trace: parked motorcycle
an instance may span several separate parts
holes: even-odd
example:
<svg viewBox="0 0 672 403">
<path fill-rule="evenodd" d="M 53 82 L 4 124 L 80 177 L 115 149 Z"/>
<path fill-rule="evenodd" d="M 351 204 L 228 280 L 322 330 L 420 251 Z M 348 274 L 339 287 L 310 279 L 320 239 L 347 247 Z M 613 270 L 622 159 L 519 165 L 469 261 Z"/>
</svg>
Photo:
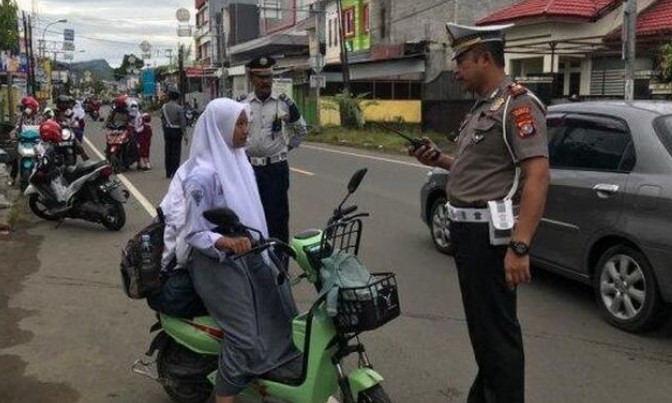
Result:
<svg viewBox="0 0 672 403">
<path fill-rule="evenodd" d="M 303 272 L 297 279 L 291 280 L 294 285 L 305 279 L 315 286 L 318 296 L 309 310 L 293 319 L 293 340 L 296 347 L 303 352 L 298 371 L 289 369 L 295 362 L 272 371 L 258 379 L 242 393 L 243 397 L 267 401 L 284 401 L 296 403 L 312 403 L 325 402 L 340 391 L 341 401 L 346 403 L 361 402 L 388 403 L 390 399 L 381 385 L 383 378 L 373 367 L 359 338 L 359 333 L 377 328 L 397 317 L 400 311 L 396 280 L 393 273 L 374 274 L 370 283 L 365 286 L 352 288 L 339 288 L 338 314 L 333 318 L 328 314 L 326 304 L 327 294 L 323 292 L 320 274 L 322 259 L 329 256 L 336 250 L 346 251 L 356 255 L 359 249 L 363 218 L 367 213 L 353 214 L 358 206 L 342 207 L 346 200 L 355 192 L 366 172 L 365 168 L 354 174 L 348 186 L 348 195 L 334 211 L 325 230 L 309 230 L 294 236 L 290 246 L 274 239 L 260 239 L 250 251 L 233 259 L 252 253 L 267 253 L 275 263 L 276 268 L 284 267 L 277 252 L 295 259 Z M 204 402 L 211 396 L 225 329 L 220 329 L 211 316 L 182 319 L 158 313 L 159 322 L 152 327 L 152 331 L 161 330 L 153 340 L 146 355 L 153 356 L 156 352 L 156 361 L 147 363 L 139 360 L 132 365 L 133 371 L 158 381 L 175 402 Z M 260 232 L 242 225 L 232 210 L 220 208 L 204 212 L 204 217 L 215 225 L 221 233 Z M 347 374 L 342 365 L 344 358 L 353 354 L 358 354 L 358 366 Z M 280 269 L 277 282 L 289 281 L 286 272 Z"/>
<path fill-rule="evenodd" d="M 139 151 L 138 144 L 131 132 L 133 128 L 126 126 L 114 126 L 108 127 L 109 130 L 106 135 L 106 147 L 105 154 L 107 159 L 110 163 L 116 173 L 129 169 L 132 164 L 139 162 Z"/>
<path fill-rule="evenodd" d="M 105 161 L 96 162 L 86 161 L 74 166 L 59 166 L 57 152 L 54 145 L 49 143 L 42 143 L 38 148 L 37 164 L 29 180 L 29 184 L 24 194 L 28 197 L 29 207 L 40 218 L 51 221 L 59 221 L 66 218 L 81 219 L 101 224 L 110 230 L 118 231 L 125 225 L 126 217 L 123 204 L 128 200 L 129 193 L 115 176 L 112 167 Z"/>
<path fill-rule="evenodd" d="M 17 146 L 19 177 L 20 190 L 24 192 L 29 183 L 30 176 L 36 164 L 36 146 L 40 143 L 39 126 L 34 126 L 24 125 L 19 135 Z"/>
</svg>

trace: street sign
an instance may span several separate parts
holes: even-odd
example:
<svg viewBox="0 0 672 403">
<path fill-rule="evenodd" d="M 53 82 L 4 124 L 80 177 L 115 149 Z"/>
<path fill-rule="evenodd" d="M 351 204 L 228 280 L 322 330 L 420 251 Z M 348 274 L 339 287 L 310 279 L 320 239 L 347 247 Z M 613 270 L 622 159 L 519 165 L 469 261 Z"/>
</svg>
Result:
<svg viewBox="0 0 672 403">
<path fill-rule="evenodd" d="M 321 74 L 315 74 L 310 76 L 310 87 L 313 88 L 325 88 L 326 86 L 326 76 L 325 76 Z"/>
<path fill-rule="evenodd" d="M 140 49 L 144 52 L 142 53 L 146 53 L 150 52 L 152 47 L 150 43 L 146 40 L 144 40 L 140 45 Z"/>
<path fill-rule="evenodd" d="M 176 12 L 176 17 L 179 22 L 185 23 L 189 21 L 190 19 L 190 15 L 189 11 L 185 8 L 179 8 Z"/>
<path fill-rule="evenodd" d="M 185 26 L 178 26 L 177 31 L 178 38 L 179 37 L 191 37 L 192 35 L 192 31 L 191 26 L 187 25 L 183 25 Z"/>
<path fill-rule="evenodd" d="M 64 35 L 64 41 L 68 42 L 72 42 L 74 41 L 75 33 L 74 29 L 64 29 L 63 33 Z"/>
<path fill-rule="evenodd" d="M 146 69 L 142 71 L 143 95 L 149 97 L 155 95 L 156 91 L 155 73 L 153 69 Z"/>
<path fill-rule="evenodd" d="M 75 51 L 75 46 L 74 42 L 63 42 L 63 44 L 62 49 L 65 51 L 71 51 L 69 52 Z"/>
</svg>

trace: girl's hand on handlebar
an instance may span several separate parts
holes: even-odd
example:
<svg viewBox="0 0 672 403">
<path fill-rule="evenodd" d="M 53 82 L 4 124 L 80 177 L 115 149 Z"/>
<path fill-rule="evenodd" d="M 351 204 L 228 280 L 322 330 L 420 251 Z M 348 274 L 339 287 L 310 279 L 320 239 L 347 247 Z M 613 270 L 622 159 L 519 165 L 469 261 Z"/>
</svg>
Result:
<svg viewBox="0 0 672 403">
<path fill-rule="evenodd" d="M 251 240 L 247 237 L 232 237 L 222 236 L 216 241 L 215 246 L 218 250 L 232 252 L 235 254 L 240 254 L 244 253 L 248 251 L 252 248 Z"/>
</svg>

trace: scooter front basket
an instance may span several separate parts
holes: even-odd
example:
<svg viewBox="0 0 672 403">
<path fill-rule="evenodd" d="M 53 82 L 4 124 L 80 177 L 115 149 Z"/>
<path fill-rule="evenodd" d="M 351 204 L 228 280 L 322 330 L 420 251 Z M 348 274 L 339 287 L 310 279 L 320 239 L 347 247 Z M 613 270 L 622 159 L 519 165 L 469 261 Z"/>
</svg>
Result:
<svg viewBox="0 0 672 403">
<path fill-rule="evenodd" d="M 394 273 L 373 273 L 370 285 L 350 288 L 340 288 L 337 307 L 337 313 L 334 319 L 334 323 L 339 333 L 358 333 L 375 329 L 382 326 L 400 315 L 400 308 L 397 283 Z"/>
</svg>

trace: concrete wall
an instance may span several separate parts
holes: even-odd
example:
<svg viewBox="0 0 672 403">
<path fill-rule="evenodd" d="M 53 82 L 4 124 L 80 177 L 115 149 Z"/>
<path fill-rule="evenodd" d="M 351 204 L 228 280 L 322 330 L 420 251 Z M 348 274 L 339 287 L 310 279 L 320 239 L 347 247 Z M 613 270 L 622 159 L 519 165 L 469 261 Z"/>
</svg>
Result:
<svg viewBox="0 0 672 403">
<path fill-rule="evenodd" d="M 373 104 L 369 104 L 364 107 L 364 117 L 366 121 L 388 122 L 401 120 L 406 123 L 420 124 L 422 120 L 422 110 L 421 101 L 411 100 L 375 100 Z M 327 98 L 322 98 L 320 101 L 320 115 L 321 125 L 326 126 L 333 125 L 340 126 L 340 119 L 337 105 Z"/>
<path fill-rule="evenodd" d="M 425 40 L 445 42 L 447 38 L 446 34 L 445 23 L 451 21 L 467 25 L 471 25 L 493 12 L 517 2 L 517 0 L 449 0 L 445 1 L 391 0 L 374 0 L 371 6 L 371 32 L 372 44 L 392 44 Z"/>
</svg>

